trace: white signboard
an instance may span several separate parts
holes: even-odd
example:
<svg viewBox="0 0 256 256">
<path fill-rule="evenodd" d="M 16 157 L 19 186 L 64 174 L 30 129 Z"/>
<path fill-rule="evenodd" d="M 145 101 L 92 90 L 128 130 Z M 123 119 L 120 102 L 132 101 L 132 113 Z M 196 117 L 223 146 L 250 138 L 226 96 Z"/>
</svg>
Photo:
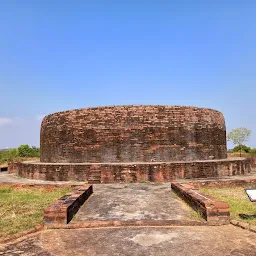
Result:
<svg viewBox="0 0 256 256">
<path fill-rule="evenodd" d="M 256 202 L 256 189 L 245 189 L 245 191 L 247 194 L 250 200 L 250 201 L 255 202 Z"/>
</svg>

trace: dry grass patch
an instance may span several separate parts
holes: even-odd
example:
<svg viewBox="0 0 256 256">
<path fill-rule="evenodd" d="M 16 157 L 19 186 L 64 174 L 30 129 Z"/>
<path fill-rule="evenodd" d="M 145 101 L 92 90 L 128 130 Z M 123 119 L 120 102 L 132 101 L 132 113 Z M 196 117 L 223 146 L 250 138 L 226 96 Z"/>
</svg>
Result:
<svg viewBox="0 0 256 256">
<path fill-rule="evenodd" d="M 200 190 L 204 193 L 213 197 L 219 200 L 227 202 L 230 206 L 230 209 L 231 219 L 245 222 L 249 223 L 253 225 L 256 225 L 256 203 L 254 202 L 250 202 L 244 190 L 244 187 L 233 187 L 231 188 L 201 188 Z"/>
<path fill-rule="evenodd" d="M 43 213 L 44 209 L 54 201 L 67 193 L 71 191 L 71 188 L 54 187 L 50 186 L 44 187 L 14 187 L 10 185 L 2 185 L 0 188 L 0 238 L 9 235 L 16 233 L 21 232 L 34 227 L 39 224 L 43 224 Z"/>
</svg>

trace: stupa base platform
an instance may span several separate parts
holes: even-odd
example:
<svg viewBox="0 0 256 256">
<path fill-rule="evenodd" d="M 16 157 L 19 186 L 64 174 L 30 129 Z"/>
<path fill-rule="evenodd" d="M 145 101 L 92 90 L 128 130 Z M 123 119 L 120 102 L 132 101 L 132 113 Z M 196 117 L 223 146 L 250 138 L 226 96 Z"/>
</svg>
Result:
<svg viewBox="0 0 256 256">
<path fill-rule="evenodd" d="M 251 173 L 251 160 L 246 158 L 226 158 L 228 159 L 196 161 L 164 162 L 117 163 L 47 163 L 27 161 L 28 162 L 10 163 L 8 167 L 9 173 L 15 173 L 20 176 L 25 178 L 52 181 L 84 181 L 90 183 L 109 183 L 132 182 L 166 182 L 173 181 L 177 179 L 210 178 L 218 178 L 226 176 L 241 175 L 246 175 Z"/>
</svg>

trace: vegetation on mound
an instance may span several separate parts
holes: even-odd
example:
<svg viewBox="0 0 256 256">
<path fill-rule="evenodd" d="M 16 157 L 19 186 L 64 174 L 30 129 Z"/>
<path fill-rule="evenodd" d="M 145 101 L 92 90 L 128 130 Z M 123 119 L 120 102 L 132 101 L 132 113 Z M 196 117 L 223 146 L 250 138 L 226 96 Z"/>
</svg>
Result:
<svg viewBox="0 0 256 256">
<path fill-rule="evenodd" d="M 200 190 L 204 193 L 213 197 L 219 200 L 227 202 L 230 206 L 230 209 L 231 219 L 249 223 L 253 225 L 256 225 L 256 203 L 254 202 L 250 202 L 245 192 L 243 187 L 236 187 L 232 188 L 201 188 Z"/>
<path fill-rule="evenodd" d="M 0 163 L 3 163 L 13 161 L 18 161 L 23 160 L 27 158 L 36 158 L 40 157 L 40 149 L 36 147 L 32 146 L 31 148 L 30 146 L 26 144 L 27 145 L 22 145 L 17 148 L 10 149 L 0 150 Z"/>
<path fill-rule="evenodd" d="M 0 238 L 20 232 L 27 230 L 34 227 L 39 224 L 43 224 L 43 215 L 44 209 L 54 201 L 67 193 L 71 191 L 71 188 L 51 187 L 53 186 L 41 187 L 14 187 L 10 185 L 0 185 Z"/>
<path fill-rule="evenodd" d="M 237 146 L 232 149 L 230 149 L 229 148 L 228 153 L 236 153 L 240 154 L 240 150 L 242 154 L 256 154 L 256 148 L 252 148 L 248 146 L 244 145 L 239 145 L 241 146 Z"/>
</svg>

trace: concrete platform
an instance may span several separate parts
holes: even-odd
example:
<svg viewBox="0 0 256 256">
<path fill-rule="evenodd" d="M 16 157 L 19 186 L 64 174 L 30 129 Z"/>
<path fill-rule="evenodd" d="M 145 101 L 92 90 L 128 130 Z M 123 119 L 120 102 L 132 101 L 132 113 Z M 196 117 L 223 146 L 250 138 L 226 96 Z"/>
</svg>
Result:
<svg viewBox="0 0 256 256">
<path fill-rule="evenodd" d="M 11 255 L 34 256 L 38 255 L 51 256 L 59 255 L 64 256 L 74 255 L 79 256 L 135 256 L 168 256 L 172 255 L 181 256 L 223 256 L 255 256 L 256 248 L 256 234 L 231 225 L 214 227 L 206 226 L 155 228 L 157 227 L 123 228 L 113 228 L 65 230 L 46 230 L 37 235 L 32 236 L 0 248 L 0 255 Z"/>
<path fill-rule="evenodd" d="M 136 183 L 138 184 L 112 184 L 94 185 L 94 194 L 86 201 L 70 224 L 70 225 L 79 223 L 88 222 L 111 221 L 115 220 L 119 221 L 140 220 L 167 220 L 186 221 L 195 219 L 195 215 L 194 211 L 185 203 L 172 191 L 170 182 L 162 184 L 158 183 L 152 183 L 142 184 Z M 198 217 L 196 220 L 201 220 Z"/>
</svg>

